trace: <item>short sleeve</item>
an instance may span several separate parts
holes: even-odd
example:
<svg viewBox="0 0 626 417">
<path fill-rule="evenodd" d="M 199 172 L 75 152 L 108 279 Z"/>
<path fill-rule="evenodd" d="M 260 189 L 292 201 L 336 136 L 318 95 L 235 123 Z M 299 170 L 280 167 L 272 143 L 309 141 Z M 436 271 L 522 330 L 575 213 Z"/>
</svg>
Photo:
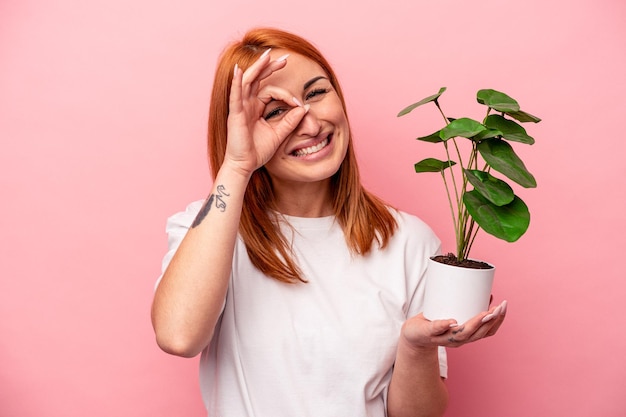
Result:
<svg viewBox="0 0 626 417">
<path fill-rule="evenodd" d="M 423 305 L 425 285 L 424 278 L 428 260 L 432 256 L 441 253 L 441 242 L 429 226 L 418 218 L 405 213 L 401 213 L 399 224 L 402 233 L 406 234 L 405 257 L 405 262 L 407 286 L 407 292 L 410 296 L 409 304 L 407 314 L 407 319 L 416 315 L 423 311 Z M 448 377 L 447 353 L 444 347 L 440 346 L 438 349 L 438 355 L 440 371 L 440 376 L 444 378 Z"/>
<path fill-rule="evenodd" d="M 425 289 L 425 274 L 428 264 L 428 259 L 433 256 L 441 252 L 441 241 L 427 224 L 415 216 L 404 214 L 400 226 L 404 229 L 402 232 L 405 236 L 405 251 L 404 256 L 408 303 L 406 318 L 412 317 L 423 311 L 423 305 Z"/>
<path fill-rule="evenodd" d="M 165 230 L 167 235 L 168 249 L 162 260 L 161 273 L 155 284 L 155 289 L 159 284 L 164 273 L 181 243 L 187 232 L 191 226 L 202 206 L 205 201 L 199 200 L 191 203 L 186 207 L 185 211 L 179 212 L 169 217 L 166 222 L 166 226 Z"/>
<path fill-rule="evenodd" d="M 447 379 L 448 378 L 448 374 L 447 353 L 445 347 L 439 345 L 438 350 L 439 365 L 440 371 L 440 376 Z"/>
</svg>

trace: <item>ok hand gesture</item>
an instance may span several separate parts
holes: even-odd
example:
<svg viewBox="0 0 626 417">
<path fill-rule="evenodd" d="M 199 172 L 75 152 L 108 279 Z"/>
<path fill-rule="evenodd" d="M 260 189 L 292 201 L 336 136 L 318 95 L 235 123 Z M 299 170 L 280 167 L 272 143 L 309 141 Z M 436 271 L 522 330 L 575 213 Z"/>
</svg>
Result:
<svg viewBox="0 0 626 417">
<path fill-rule="evenodd" d="M 269 48 L 261 57 L 244 72 L 235 64 L 230 96 L 229 113 L 227 123 L 227 146 L 224 162 L 229 164 L 245 175 L 251 175 L 253 171 L 262 166 L 270 160 L 280 145 L 298 125 L 309 108 L 302 106 L 288 92 L 278 88 L 265 89 L 269 91 L 264 97 L 259 97 L 260 82 L 287 65 L 287 54 L 271 62 Z M 264 106 L 272 100 L 280 100 L 293 106 L 279 122 L 270 124 L 263 117 Z"/>
</svg>

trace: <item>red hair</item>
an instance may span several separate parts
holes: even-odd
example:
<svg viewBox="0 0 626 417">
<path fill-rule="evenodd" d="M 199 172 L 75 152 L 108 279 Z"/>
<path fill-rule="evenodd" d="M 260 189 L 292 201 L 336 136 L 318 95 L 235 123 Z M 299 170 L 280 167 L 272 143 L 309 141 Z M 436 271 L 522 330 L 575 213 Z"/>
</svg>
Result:
<svg viewBox="0 0 626 417">
<path fill-rule="evenodd" d="M 224 159 L 226 147 L 228 107 L 234 64 L 245 70 L 268 48 L 283 49 L 297 53 L 318 63 L 326 73 L 347 114 L 344 97 L 336 76 L 329 63 L 315 47 L 303 38 L 287 32 L 270 28 L 257 28 L 246 33 L 241 40 L 232 44 L 225 49 L 217 66 L 209 110 L 208 151 L 213 179 L 215 179 Z M 280 231 L 276 218 L 270 214 L 272 210 L 276 211 L 276 202 L 270 177 L 266 169 L 262 167 L 253 173 L 245 193 L 239 229 L 252 264 L 265 274 L 280 281 L 292 283 L 305 280 L 291 255 L 289 243 Z M 363 255 L 370 251 L 375 241 L 384 248 L 397 227 L 395 219 L 387 206 L 378 198 L 364 189 L 360 180 L 351 134 L 346 156 L 339 169 L 330 180 L 334 213 L 344 233 L 351 252 Z"/>
</svg>

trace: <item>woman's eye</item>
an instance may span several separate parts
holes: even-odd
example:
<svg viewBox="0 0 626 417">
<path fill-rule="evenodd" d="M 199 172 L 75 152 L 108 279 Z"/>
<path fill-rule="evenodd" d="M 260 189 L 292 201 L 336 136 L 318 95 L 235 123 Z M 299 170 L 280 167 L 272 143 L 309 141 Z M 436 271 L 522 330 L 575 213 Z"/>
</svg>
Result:
<svg viewBox="0 0 626 417">
<path fill-rule="evenodd" d="M 321 96 L 327 93 L 328 93 L 329 89 L 325 88 L 319 88 L 311 91 L 306 95 L 305 99 L 308 100 Z"/>
<path fill-rule="evenodd" d="M 277 117 L 287 111 L 288 111 L 288 108 L 280 107 L 276 107 L 270 111 L 265 114 L 264 119 L 267 120 Z"/>
</svg>

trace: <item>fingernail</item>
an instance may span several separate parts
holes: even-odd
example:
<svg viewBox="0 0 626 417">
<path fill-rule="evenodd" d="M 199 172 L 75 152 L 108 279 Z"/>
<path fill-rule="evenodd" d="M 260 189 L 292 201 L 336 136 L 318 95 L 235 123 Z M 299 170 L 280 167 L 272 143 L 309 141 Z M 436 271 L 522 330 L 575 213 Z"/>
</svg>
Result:
<svg viewBox="0 0 626 417">
<path fill-rule="evenodd" d="M 276 62 L 280 62 L 284 61 L 288 58 L 290 54 L 288 54 L 290 53 L 286 54 L 276 59 Z"/>
<path fill-rule="evenodd" d="M 452 323 L 448 326 L 451 328 L 454 328 L 459 326 L 459 324 L 457 323 Z"/>
<path fill-rule="evenodd" d="M 301 107 L 303 106 L 301 102 L 295 97 L 293 97 L 292 100 L 297 106 Z"/>
<path fill-rule="evenodd" d="M 507 302 L 506 300 L 502 302 L 501 306 L 501 310 L 500 314 L 505 314 L 507 309 L 508 304 L 508 300 Z"/>
<path fill-rule="evenodd" d="M 270 53 L 271 49 L 272 48 L 268 48 L 260 57 L 259 60 L 264 58 L 265 57 Z"/>
<path fill-rule="evenodd" d="M 481 321 L 483 322 L 481 323 L 485 323 L 491 320 L 496 317 L 500 314 L 501 307 L 499 306 L 495 308 L 493 312 L 484 317 Z"/>
<path fill-rule="evenodd" d="M 493 314 L 488 314 L 487 316 L 483 317 L 484 318 L 480 321 L 483 323 L 486 323 L 491 320 L 496 316 L 492 313 Z"/>
<path fill-rule="evenodd" d="M 238 69 L 239 68 L 237 63 L 235 63 L 234 70 L 233 74 L 236 76 Z"/>
<path fill-rule="evenodd" d="M 305 109 L 305 112 L 308 112 L 310 108 L 310 104 L 307 104 L 302 107 Z"/>
</svg>

